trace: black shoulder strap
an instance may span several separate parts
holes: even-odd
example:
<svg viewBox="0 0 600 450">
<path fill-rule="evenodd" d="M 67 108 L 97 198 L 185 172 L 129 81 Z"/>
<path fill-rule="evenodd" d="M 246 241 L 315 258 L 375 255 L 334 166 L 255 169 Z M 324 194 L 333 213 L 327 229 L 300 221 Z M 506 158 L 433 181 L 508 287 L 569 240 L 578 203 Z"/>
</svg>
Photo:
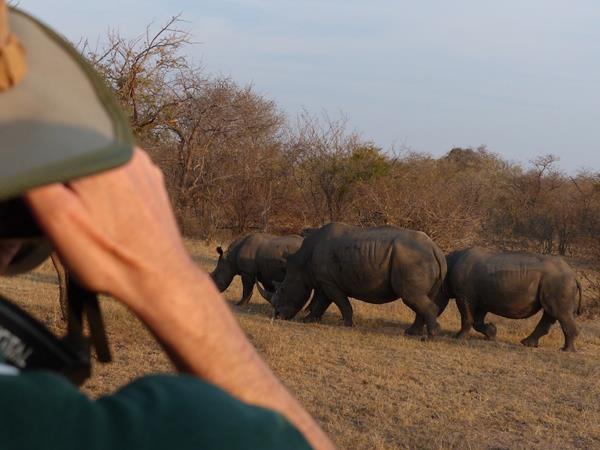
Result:
<svg viewBox="0 0 600 450">
<path fill-rule="evenodd" d="M 68 326 L 66 339 L 75 345 L 86 346 L 88 339 L 83 336 L 83 323 L 85 316 L 87 318 L 90 334 L 89 339 L 96 352 L 97 357 L 100 362 L 105 363 L 111 362 L 112 358 L 98 301 L 97 294 L 88 290 L 80 285 L 67 271 Z"/>
</svg>

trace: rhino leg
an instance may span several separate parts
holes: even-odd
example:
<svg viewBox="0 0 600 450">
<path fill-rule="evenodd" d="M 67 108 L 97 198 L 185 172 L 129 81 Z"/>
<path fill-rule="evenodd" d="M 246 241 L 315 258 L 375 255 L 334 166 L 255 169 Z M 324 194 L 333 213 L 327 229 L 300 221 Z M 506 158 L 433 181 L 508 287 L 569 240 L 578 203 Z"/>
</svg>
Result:
<svg viewBox="0 0 600 450">
<path fill-rule="evenodd" d="M 303 320 L 305 322 L 319 322 L 327 309 L 331 305 L 332 301 L 325 299 L 316 302 L 312 309 L 311 309 L 309 313 Z"/>
<path fill-rule="evenodd" d="M 480 310 L 476 310 L 474 314 L 474 329 L 485 335 L 487 339 L 491 340 L 495 339 L 497 332 L 496 326 L 492 323 L 485 323 L 484 321 L 487 311 Z"/>
<path fill-rule="evenodd" d="M 403 299 L 404 303 L 412 309 L 417 315 L 422 317 L 426 324 L 429 336 L 434 336 L 439 333 L 440 327 L 437 321 L 437 317 L 439 309 L 437 305 L 426 295 L 414 295 L 412 296 L 407 296 Z"/>
<path fill-rule="evenodd" d="M 473 325 L 473 314 L 471 306 L 466 298 L 462 297 L 463 298 L 457 298 L 456 301 L 457 307 L 460 313 L 461 319 L 461 330 L 454 336 L 458 339 L 464 339 L 468 334 Z"/>
<path fill-rule="evenodd" d="M 347 296 L 342 293 L 337 287 L 333 286 L 323 287 L 323 294 L 334 303 L 337 305 L 341 313 L 343 320 L 345 326 L 351 327 L 353 324 L 353 309 Z"/>
<path fill-rule="evenodd" d="M 252 296 L 253 290 L 255 283 L 255 278 L 250 275 L 246 274 L 242 274 L 242 278 L 243 292 L 240 301 L 236 304 L 240 306 L 246 304 L 250 301 Z"/>
<path fill-rule="evenodd" d="M 415 319 L 412 325 L 405 330 L 405 334 L 411 336 L 420 336 L 423 334 L 425 325 L 425 321 L 423 317 L 422 317 L 418 314 L 416 314 Z"/>
<path fill-rule="evenodd" d="M 529 347 L 538 347 L 538 343 L 540 338 L 546 335 L 549 331 L 551 327 L 557 320 L 549 314 L 545 310 L 542 316 L 536 327 L 530 335 L 521 341 L 522 344 Z"/>
<path fill-rule="evenodd" d="M 579 333 L 572 312 L 569 312 L 558 318 L 560 324 L 563 331 L 565 340 L 563 348 L 561 350 L 575 352 L 574 342 Z"/>
<path fill-rule="evenodd" d="M 557 319 L 561 326 L 564 336 L 564 345 L 561 350 L 575 352 L 574 342 L 579 334 L 574 315 L 576 300 L 575 296 L 578 289 L 576 279 L 571 283 L 566 282 L 562 278 L 558 279 L 549 279 L 543 280 L 540 291 L 541 291 L 540 301 L 544 311 L 549 315 Z"/>
<path fill-rule="evenodd" d="M 430 295 L 431 300 L 438 306 L 438 317 L 444 312 L 448 304 L 450 299 L 446 293 L 441 289 L 439 289 L 438 292 L 433 295 Z"/>
<path fill-rule="evenodd" d="M 307 308 L 309 312 L 303 319 L 304 322 L 316 322 L 320 321 L 327 308 L 331 305 L 332 301 L 327 298 L 321 291 L 315 290 L 313 298 Z"/>
</svg>

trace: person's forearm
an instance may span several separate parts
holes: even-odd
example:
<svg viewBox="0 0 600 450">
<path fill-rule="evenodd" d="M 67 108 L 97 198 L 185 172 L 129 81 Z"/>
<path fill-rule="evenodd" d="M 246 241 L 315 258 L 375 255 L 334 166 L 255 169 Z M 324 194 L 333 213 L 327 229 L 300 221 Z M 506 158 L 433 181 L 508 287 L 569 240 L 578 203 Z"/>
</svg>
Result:
<svg viewBox="0 0 600 450">
<path fill-rule="evenodd" d="M 154 280 L 155 285 L 142 290 L 144 298 L 131 302 L 130 306 L 155 335 L 170 355 L 179 370 L 194 374 L 209 382 L 218 386 L 237 398 L 248 403 L 269 408 L 281 413 L 302 432 L 313 448 L 320 450 L 335 448 L 331 442 L 312 418 L 287 391 L 267 366 L 246 338 L 233 315 L 214 286 L 208 275 L 194 268 L 180 275 L 177 280 Z"/>
<path fill-rule="evenodd" d="M 313 447 L 320 450 L 334 448 L 314 421 L 278 381 L 248 342 L 222 298 L 207 275 L 196 267 L 186 253 L 169 200 L 162 173 L 142 149 L 136 149 L 130 162 L 124 166 L 104 173 L 72 181 L 68 185 L 56 184 L 38 188 L 27 193 L 26 199 L 39 224 L 51 240 L 59 254 L 82 284 L 90 290 L 108 294 L 120 300 L 142 319 L 164 347 L 181 370 L 195 374 L 227 391 L 241 400 L 279 411 L 302 432 Z"/>
</svg>

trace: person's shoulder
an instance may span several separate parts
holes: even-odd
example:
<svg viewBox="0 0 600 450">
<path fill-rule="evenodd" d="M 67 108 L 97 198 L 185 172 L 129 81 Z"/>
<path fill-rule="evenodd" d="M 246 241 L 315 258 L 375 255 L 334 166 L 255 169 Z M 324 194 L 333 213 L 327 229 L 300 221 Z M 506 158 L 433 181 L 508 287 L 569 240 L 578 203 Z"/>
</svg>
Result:
<svg viewBox="0 0 600 450">
<path fill-rule="evenodd" d="M 73 409 L 74 404 L 91 403 L 78 389 L 62 376 L 49 372 L 39 371 L 16 374 L 4 373 L 0 377 L 0 429 L 0 447 L 7 450 L 37 448 L 62 448 L 67 449 L 82 448 L 63 445 L 70 441 L 64 439 L 70 426 L 71 419 L 67 418 Z"/>
<path fill-rule="evenodd" d="M 80 448 L 191 449 L 217 449 L 222 450 L 255 449 L 306 449 L 310 448 L 299 432 L 284 418 L 275 412 L 241 402 L 220 389 L 191 376 L 176 375 L 153 375 L 136 379 L 113 394 L 104 396 L 95 401 L 88 398 L 63 377 L 47 372 L 34 372 L 13 376 L 0 376 L 0 398 L 4 412 L 0 412 L 1 434 L 9 433 L 14 444 L 2 448 Z M 31 433 L 31 424 L 35 424 L 35 432 Z"/>
<path fill-rule="evenodd" d="M 166 443 L 177 434 L 186 436 L 187 442 L 178 442 L 173 448 L 199 448 L 244 449 L 256 448 L 267 449 L 306 449 L 310 448 L 299 432 L 281 415 L 273 411 L 241 402 L 224 391 L 193 376 L 179 375 L 152 375 L 135 380 L 112 395 L 99 399 L 99 403 L 110 409 L 116 404 L 130 408 L 132 413 L 141 412 L 148 424 L 160 424 L 155 436 L 158 439 L 164 438 Z"/>
<path fill-rule="evenodd" d="M 19 404 L 27 404 L 30 400 L 38 404 L 48 399 L 55 401 L 60 398 L 68 397 L 72 396 L 83 399 L 87 399 L 72 383 L 62 376 L 51 372 L 46 371 L 18 372 L 1 371 L 0 376 L 0 403 L 5 404 L 10 403 L 13 399 Z"/>
</svg>

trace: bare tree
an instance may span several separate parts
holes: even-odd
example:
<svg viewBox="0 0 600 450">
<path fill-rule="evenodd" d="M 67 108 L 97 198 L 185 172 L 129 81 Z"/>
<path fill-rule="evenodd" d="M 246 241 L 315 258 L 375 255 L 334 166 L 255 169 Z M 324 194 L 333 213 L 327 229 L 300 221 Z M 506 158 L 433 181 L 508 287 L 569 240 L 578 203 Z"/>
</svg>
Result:
<svg viewBox="0 0 600 450">
<path fill-rule="evenodd" d="M 285 148 L 288 160 L 293 169 L 293 176 L 306 204 L 310 209 L 313 222 L 320 222 L 342 220 L 351 202 L 352 187 L 360 180 L 359 174 L 355 172 L 360 162 L 360 152 L 366 153 L 368 148 L 378 152 L 373 144 L 365 141 L 355 132 L 348 132 L 346 118 L 342 117 L 335 120 L 326 115 L 319 119 L 304 111 L 297 117 L 296 124 L 287 130 Z"/>
<path fill-rule="evenodd" d="M 410 152 L 384 151 L 348 128 L 348 119 L 302 113 L 290 124 L 273 101 L 257 94 L 251 86 L 239 86 L 229 78 L 208 76 L 184 55 L 192 39 L 177 15 L 158 28 L 150 24 L 141 35 L 129 40 L 111 30 L 102 44 L 93 49 L 84 41 L 78 46 L 104 76 L 130 118 L 137 137 L 167 174 L 167 183 L 180 222 L 187 233 L 207 238 L 223 233 L 236 235 L 251 230 L 290 232 L 336 220 L 368 226 L 390 223 L 427 232 L 446 249 L 486 242 L 506 248 L 525 248 L 551 253 L 583 255 L 600 262 L 600 176 L 590 172 L 568 177 L 558 169 L 556 157 L 548 154 L 535 159 L 527 168 L 505 161 L 482 146 L 477 148 L 454 148 L 441 158 Z"/>
<path fill-rule="evenodd" d="M 145 32 L 131 39 L 126 39 L 118 31 L 109 31 L 104 42 L 92 49 L 87 40 L 78 44 L 80 50 L 101 73 L 115 93 L 121 105 L 129 116 L 130 122 L 137 136 L 152 141 L 153 132 L 168 123 L 181 99 L 181 79 L 187 77 L 197 77 L 201 69 L 192 66 L 182 52 L 183 48 L 192 43 L 191 35 L 181 27 L 183 22 L 179 16 L 174 16 L 157 28 L 152 24 L 147 26 Z"/>
</svg>

